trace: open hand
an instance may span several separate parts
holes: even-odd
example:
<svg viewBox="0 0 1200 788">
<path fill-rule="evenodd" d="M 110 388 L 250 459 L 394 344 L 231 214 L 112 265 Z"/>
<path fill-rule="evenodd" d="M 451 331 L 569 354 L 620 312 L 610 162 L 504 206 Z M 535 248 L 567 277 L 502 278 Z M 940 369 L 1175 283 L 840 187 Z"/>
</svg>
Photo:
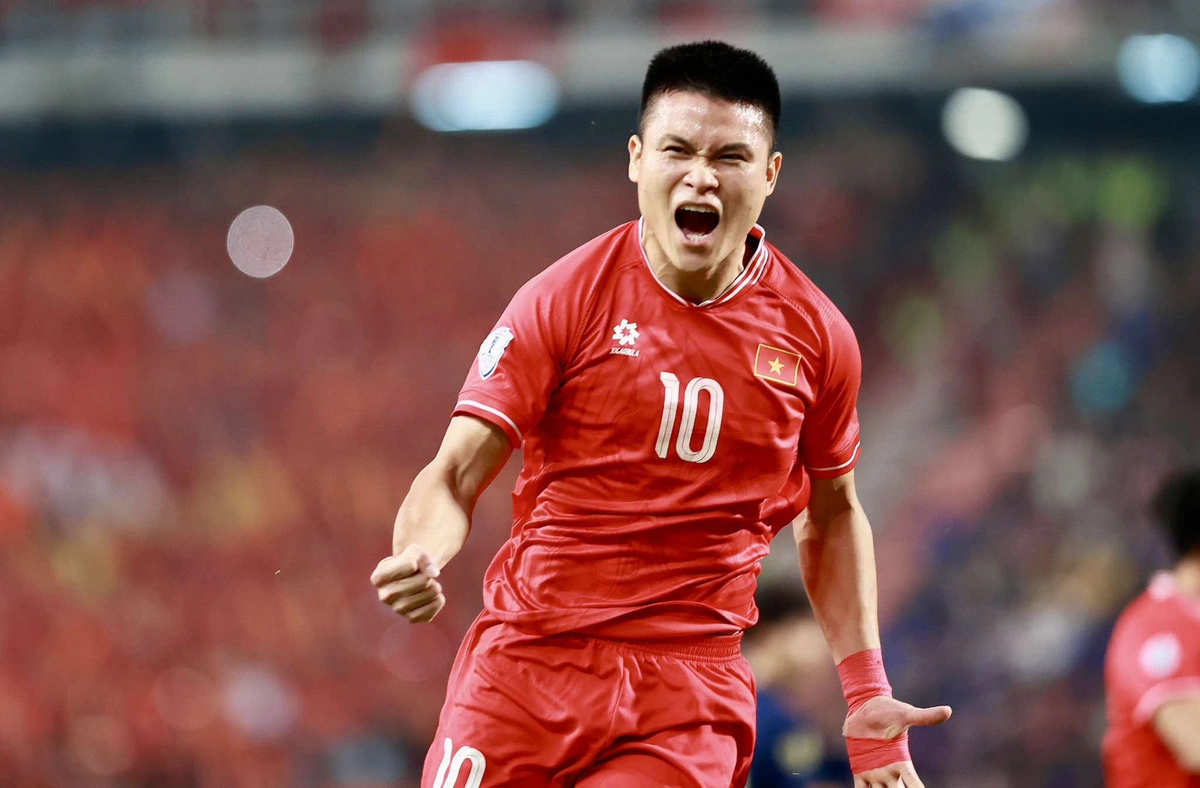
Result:
<svg viewBox="0 0 1200 788">
<path fill-rule="evenodd" d="M 943 723 L 950 718 L 952 711 L 950 707 L 919 708 L 887 696 L 878 696 L 866 702 L 847 718 L 843 726 L 843 736 L 856 739 L 894 739 L 904 735 L 912 726 L 929 726 Z M 911 761 L 906 760 L 854 774 L 854 788 L 924 788 Z"/>
</svg>

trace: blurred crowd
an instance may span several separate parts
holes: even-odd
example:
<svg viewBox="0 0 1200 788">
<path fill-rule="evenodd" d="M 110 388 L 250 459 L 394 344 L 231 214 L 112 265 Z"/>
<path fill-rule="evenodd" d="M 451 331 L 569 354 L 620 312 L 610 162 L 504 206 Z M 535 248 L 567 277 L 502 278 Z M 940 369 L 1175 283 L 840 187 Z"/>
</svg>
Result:
<svg viewBox="0 0 1200 788">
<path fill-rule="evenodd" d="M 453 652 L 480 605 L 480 575 L 507 532 L 515 460 L 480 503 L 468 548 L 444 571 L 450 605 L 431 626 L 410 627 L 377 603 L 367 575 L 389 550 L 391 521 L 413 475 L 435 450 L 469 363 L 508 298 L 523 281 L 578 244 L 637 214 L 619 139 L 606 149 L 536 145 L 521 138 L 403 138 L 384 135 L 369 149 L 348 156 L 295 149 L 123 168 L 0 173 L 0 775 L 12 786 L 413 786 L 433 730 Z M 1111 619 L 1164 557 L 1142 511 L 1156 480 L 1198 445 L 1200 298 L 1200 178 L 1167 155 L 1098 149 L 1072 156 L 1045 149 L 1011 165 L 969 164 L 911 129 L 832 116 L 784 142 L 784 174 L 762 220 L 771 239 L 828 291 L 854 324 L 864 352 L 862 495 L 876 529 L 886 653 L 895 687 L 909 702 L 954 704 L 953 722 L 913 738 L 926 784 L 983 788 L 1096 786 L 1102 724 L 1101 655 Z M 243 276 L 225 257 L 225 230 L 240 209 L 264 202 L 282 209 L 294 225 L 297 251 L 285 270 L 267 281 Z M 792 699 L 816 724 L 836 733 L 842 709 L 832 671 L 828 682 Z M 794 549 L 785 533 L 764 570 L 772 583 L 798 584 Z"/>
<path fill-rule="evenodd" d="M 959 34 L 1023 24 L 1081 22 L 1155 28 L 1195 25 L 1200 10 L 1185 0 L 0 0 L 0 40 L 75 42 L 173 40 L 185 37 L 276 40 L 309 37 L 335 47 L 366 39 L 372 34 L 437 30 L 471 23 L 497 37 L 582 26 L 656 28 L 662 30 L 725 30 L 795 21 L 819 24 L 912 27 Z"/>
</svg>

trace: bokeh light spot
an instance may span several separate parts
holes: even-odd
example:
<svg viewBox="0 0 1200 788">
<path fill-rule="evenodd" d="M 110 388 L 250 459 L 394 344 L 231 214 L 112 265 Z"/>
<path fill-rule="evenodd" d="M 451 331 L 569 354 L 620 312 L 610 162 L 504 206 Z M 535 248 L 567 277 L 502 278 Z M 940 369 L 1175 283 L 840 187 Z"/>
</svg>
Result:
<svg viewBox="0 0 1200 788">
<path fill-rule="evenodd" d="M 943 131 L 951 146 L 959 153 L 970 158 L 991 161 L 1007 161 L 1016 157 L 1024 147 L 1028 134 L 1028 122 L 1024 111 L 1015 99 L 997 91 L 974 88 L 961 88 L 950 95 L 943 109 L 942 122 Z"/>
<path fill-rule="evenodd" d="M 285 216 L 278 209 L 260 204 L 242 211 L 231 224 L 227 236 L 227 251 L 232 261 L 243 273 L 256 278 L 267 278 L 281 270 L 291 257 L 294 247 L 294 236 L 292 228 Z"/>
</svg>

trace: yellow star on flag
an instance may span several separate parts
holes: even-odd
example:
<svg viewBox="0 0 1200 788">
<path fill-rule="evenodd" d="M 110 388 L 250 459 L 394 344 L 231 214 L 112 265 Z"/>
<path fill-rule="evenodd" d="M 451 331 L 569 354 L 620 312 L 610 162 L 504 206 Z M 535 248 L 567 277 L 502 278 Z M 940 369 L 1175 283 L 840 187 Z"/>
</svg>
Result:
<svg viewBox="0 0 1200 788">
<path fill-rule="evenodd" d="M 796 387 L 799 382 L 799 370 L 802 359 L 801 354 L 760 343 L 754 355 L 753 374 L 757 377 L 778 384 Z"/>
</svg>

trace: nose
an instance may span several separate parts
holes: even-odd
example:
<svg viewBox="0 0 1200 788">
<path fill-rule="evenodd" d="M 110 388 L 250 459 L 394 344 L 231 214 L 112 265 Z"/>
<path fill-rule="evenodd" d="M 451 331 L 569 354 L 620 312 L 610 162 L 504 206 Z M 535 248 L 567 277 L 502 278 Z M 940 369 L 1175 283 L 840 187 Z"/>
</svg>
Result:
<svg viewBox="0 0 1200 788">
<path fill-rule="evenodd" d="M 697 156 L 684 179 L 684 184 L 692 188 L 698 193 L 705 193 L 715 190 L 719 185 L 719 181 L 714 170 L 704 158 Z"/>
</svg>

